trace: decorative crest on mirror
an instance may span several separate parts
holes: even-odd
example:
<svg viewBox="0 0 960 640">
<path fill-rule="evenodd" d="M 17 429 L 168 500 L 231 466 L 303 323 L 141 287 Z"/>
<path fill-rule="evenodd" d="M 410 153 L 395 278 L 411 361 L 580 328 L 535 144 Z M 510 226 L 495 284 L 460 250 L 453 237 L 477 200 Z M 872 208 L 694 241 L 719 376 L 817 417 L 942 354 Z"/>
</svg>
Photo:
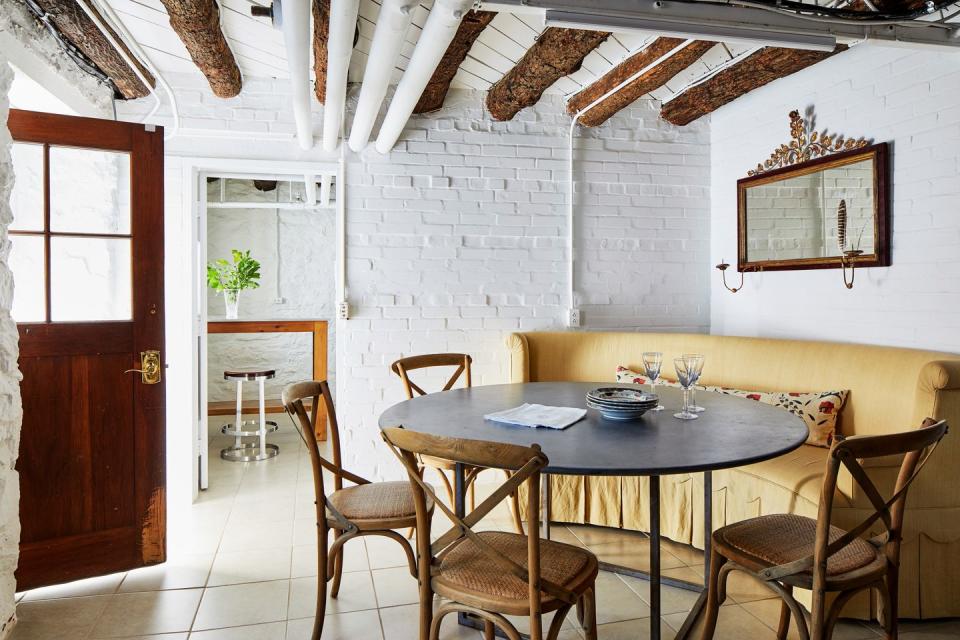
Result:
<svg viewBox="0 0 960 640">
<path fill-rule="evenodd" d="M 858 139 L 846 139 L 840 134 L 828 134 L 826 128 L 822 132 L 812 131 L 814 122 L 812 117 L 807 120 L 801 117 L 798 110 L 789 112 L 791 141 L 778 147 L 763 164 L 758 164 L 756 169 L 748 171 L 748 176 L 756 176 L 771 170 L 798 164 L 816 158 L 844 151 L 848 151 L 868 146 L 872 142 L 862 137 Z"/>
</svg>

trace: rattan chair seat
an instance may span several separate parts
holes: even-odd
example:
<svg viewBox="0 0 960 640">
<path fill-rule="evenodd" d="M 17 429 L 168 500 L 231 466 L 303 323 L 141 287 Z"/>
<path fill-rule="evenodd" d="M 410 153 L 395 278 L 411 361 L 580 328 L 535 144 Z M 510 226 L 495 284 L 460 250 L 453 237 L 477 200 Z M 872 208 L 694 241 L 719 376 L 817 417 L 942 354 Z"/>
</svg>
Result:
<svg viewBox="0 0 960 640">
<path fill-rule="evenodd" d="M 410 483 L 405 481 L 377 482 L 352 486 L 333 492 L 329 497 L 330 503 L 347 519 L 359 525 L 367 521 L 382 523 L 409 519 L 409 523 L 393 525 L 389 528 L 401 526 L 411 526 L 415 524 L 416 509 Z M 427 508 L 433 508 L 431 503 Z"/>
<path fill-rule="evenodd" d="M 461 601 L 468 601 L 472 598 L 482 598 L 486 608 L 490 608 L 492 598 L 506 605 L 504 613 L 512 613 L 512 603 L 520 613 L 529 610 L 529 584 L 498 566 L 470 539 L 464 538 L 443 557 L 432 581 L 434 591 L 442 596 Z M 559 542 L 540 540 L 541 578 L 578 594 L 591 585 L 598 571 L 597 558 L 588 550 Z M 511 560 L 523 567 L 527 566 L 528 541 L 526 536 L 507 532 L 488 531 L 477 533 L 481 539 Z M 560 603 L 552 596 L 541 591 L 544 612 L 556 608 L 549 605 Z"/>
<path fill-rule="evenodd" d="M 749 519 L 721 528 L 714 533 L 714 540 L 719 546 L 748 555 L 756 564 L 753 570 L 787 563 L 811 555 L 814 550 L 817 522 L 813 519 L 793 514 L 776 514 Z M 877 560 L 879 552 L 878 548 L 862 539 L 855 540 L 828 558 L 827 576 L 836 576 L 863 568 Z M 829 542 L 833 542 L 846 533 L 842 528 L 830 526 Z"/>
</svg>

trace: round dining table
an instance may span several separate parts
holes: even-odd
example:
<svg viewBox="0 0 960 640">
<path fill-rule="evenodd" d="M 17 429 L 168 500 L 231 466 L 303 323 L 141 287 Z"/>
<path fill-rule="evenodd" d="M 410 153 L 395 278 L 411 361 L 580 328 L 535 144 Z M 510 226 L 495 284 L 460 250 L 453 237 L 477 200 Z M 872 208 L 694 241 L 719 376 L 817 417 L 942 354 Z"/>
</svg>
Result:
<svg viewBox="0 0 960 640">
<path fill-rule="evenodd" d="M 656 387 L 665 410 L 648 412 L 635 420 L 610 420 L 586 405 L 586 392 L 602 387 L 638 388 L 634 385 L 620 385 L 602 382 L 536 382 L 472 387 L 425 395 L 393 405 L 380 416 L 380 427 L 400 426 L 429 434 L 527 446 L 538 443 L 550 461 L 542 473 L 608 476 L 645 476 L 655 480 L 666 474 L 704 473 L 704 523 L 713 523 L 711 471 L 742 466 L 778 457 L 803 445 L 809 433 L 803 419 L 782 409 L 748 399 L 720 393 L 700 392 L 696 399 L 704 409 L 695 420 L 680 420 L 673 415 L 681 406 L 681 390 L 669 386 Z M 709 575 L 711 527 L 705 525 L 703 585 L 662 577 L 660 563 L 660 482 L 649 482 L 650 532 L 650 573 L 601 562 L 602 569 L 649 578 L 650 584 L 651 640 L 660 640 L 661 583 L 701 592 L 700 596 L 677 635 L 678 640 L 687 637 L 706 601 L 706 580 Z M 584 408 L 586 416 L 564 429 L 536 428 L 494 422 L 484 416 L 524 404 Z M 455 510 L 460 518 L 465 514 L 465 491 L 464 466 L 457 463 L 455 477 Z M 543 481 L 541 536 L 550 538 L 550 481 Z"/>
</svg>

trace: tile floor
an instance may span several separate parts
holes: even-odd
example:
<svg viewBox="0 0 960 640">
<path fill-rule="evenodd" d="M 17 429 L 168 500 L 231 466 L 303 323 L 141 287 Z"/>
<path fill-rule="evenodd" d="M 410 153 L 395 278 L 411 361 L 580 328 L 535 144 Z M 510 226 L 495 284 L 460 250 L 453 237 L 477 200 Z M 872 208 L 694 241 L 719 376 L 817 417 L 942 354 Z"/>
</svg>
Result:
<svg viewBox="0 0 960 640">
<path fill-rule="evenodd" d="M 169 505 L 169 561 L 162 565 L 18 594 L 18 620 L 12 640 L 96 640 L 112 638 L 147 640 L 297 640 L 310 638 L 316 583 L 316 558 L 311 469 L 305 451 L 286 416 L 278 417 L 282 429 L 270 439 L 281 446 L 281 454 L 270 462 L 241 464 L 222 462 L 216 454 L 226 441 L 219 434 L 212 437 L 210 487 L 194 505 Z M 403 640 L 417 638 L 417 590 L 393 541 L 370 538 L 348 542 L 341 596 L 328 604 L 323 638 L 333 640 Z M 604 640 L 647 639 L 649 627 L 648 584 L 643 580 L 602 572 L 598 582 L 599 636 Z M 720 616 L 717 639 L 773 640 L 779 604 L 745 578 L 732 582 L 729 599 Z M 643 535 L 597 528 L 554 527 L 554 538 L 590 548 L 602 559 L 641 568 L 647 565 L 648 541 Z M 665 575 L 700 580 L 700 553 L 688 547 L 668 542 L 663 549 Z M 663 638 L 670 638 L 683 621 L 696 596 L 690 592 L 666 587 L 663 594 Z M 940 640 L 960 637 L 960 621 L 903 624 L 902 640 Z M 837 640 L 870 640 L 882 637 L 876 626 L 847 621 L 838 629 Z M 459 627 L 448 617 L 441 636 L 447 640 L 479 639 L 479 632 Z M 574 640 L 582 636 L 569 621 L 560 638 Z M 494 527 L 510 528 L 504 511 L 489 523 Z"/>
</svg>

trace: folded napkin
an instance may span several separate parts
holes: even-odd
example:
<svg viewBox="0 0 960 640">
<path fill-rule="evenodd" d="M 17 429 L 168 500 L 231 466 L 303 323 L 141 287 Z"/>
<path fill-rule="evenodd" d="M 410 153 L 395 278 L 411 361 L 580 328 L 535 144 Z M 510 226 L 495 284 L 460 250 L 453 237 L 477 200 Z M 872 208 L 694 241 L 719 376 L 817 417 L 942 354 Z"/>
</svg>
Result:
<svg viewBox="0 0 960 640">
<path fill-rule="evenodd" d="M 557 429 L 564 429 L 582 418 L 586 415 L 586 409 L 548 406 L 536 404 L 525 404 L 515 408 L 485 415 L 485 419 L 501 423 L 531 427 L 543 427 Z"/>
</svg>

